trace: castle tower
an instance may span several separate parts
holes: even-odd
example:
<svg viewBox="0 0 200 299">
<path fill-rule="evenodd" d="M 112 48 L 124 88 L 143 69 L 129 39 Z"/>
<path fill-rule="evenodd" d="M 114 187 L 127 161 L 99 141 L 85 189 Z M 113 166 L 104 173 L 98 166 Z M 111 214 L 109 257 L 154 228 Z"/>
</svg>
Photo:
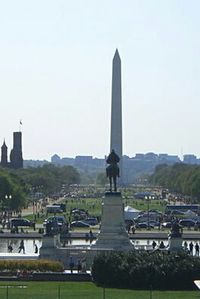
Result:
<svg viewBox="0 0 200 299">
<path fill-rule="evenodd" d="M 110 152 L 114 149 L 117 155 L 119 156 L 120 160 L 119 166 L 120 170 L 120 184 L 124 183 L 123 182 L 122 163 L 123 163 L 122 158 L 122 104 L 121 83 L 121 60 L 117 48 L 113 59 L 112 70 L 112 94 L 111 115 L 111 135 Z"/>
<path fill-rule="evenodd" d="M 1 166 L 5 168 L 8 167 L 7 151 L 7 149 L 8 149 L 6 145 L 5 140 L 4 141 L 4 142 L 1 148 Z"/>
<path fill-rule="evenodd" d="M 14 169 L 23 168 L 23 164 L 22 149 L 22 133 L 20 132 L 14 132 L 13 135 L 13 149 L 11 150 L 10 157 L 10 167 Z"/>
</svg>

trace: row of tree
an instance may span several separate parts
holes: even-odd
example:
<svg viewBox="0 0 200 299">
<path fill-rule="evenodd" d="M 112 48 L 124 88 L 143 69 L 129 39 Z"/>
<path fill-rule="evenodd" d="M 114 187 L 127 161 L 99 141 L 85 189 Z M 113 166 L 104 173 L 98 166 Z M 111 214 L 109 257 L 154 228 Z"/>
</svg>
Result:
<svg viewBox="0 0 200 299">
<path fill-rule="evenodd" d="M 177 163 L 172 166 L 165 165 L 165 164 L 157 166 L 154 173 L 150 178 L 150 182 L 154 185 L 158 185 L 168 189 L 173 192 L 180 193 L 184 195 L 190 196 L 197 199 L 200 198 L 200 166 L 198 165 L 190 165 L 181 163 Z"/>
<path fill-rule="evenodd" d="M 40 193 L 46 196 L 50 196 L 54 194 L 59 194 L 62 189 L 65 188 L 71 184 L 76 184 L 80 183 L 80 176 L 76 169 L 70 166 L 61 167 L 57 167 L 51 164 L 48 164 L 41 167 L 35 168 L 31 168 L 15 170 L 7 169 L 0 168 L 0 209 L 3 210 L 8 209 L 14 211 L 18 211 L 27 204 L 28 199 L 32 194 L 34 198 L 35 193 Z"/>
</svg>

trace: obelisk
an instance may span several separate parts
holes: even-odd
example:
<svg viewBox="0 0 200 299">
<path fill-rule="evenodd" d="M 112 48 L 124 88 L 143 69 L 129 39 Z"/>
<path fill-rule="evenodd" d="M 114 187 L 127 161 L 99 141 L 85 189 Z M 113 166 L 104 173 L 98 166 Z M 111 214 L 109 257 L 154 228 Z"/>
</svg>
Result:
<svg viewBox="0 0 200 299">
<path fill-rule="evenodd" d="M 114 149 L 117 155 L 119 156 L 120 160 L 119 166 L 120 170 L 120 178 L 119 183 L 123 185 L 123 179 L 122 162 L 123 164 L 122 157 L 122 103 L 121 82 L 121 60 L 117 48 L 113 59 L 112 70 L 112 92 L 111 113 L 111 135 L 110 152 Z"/>
</svg>

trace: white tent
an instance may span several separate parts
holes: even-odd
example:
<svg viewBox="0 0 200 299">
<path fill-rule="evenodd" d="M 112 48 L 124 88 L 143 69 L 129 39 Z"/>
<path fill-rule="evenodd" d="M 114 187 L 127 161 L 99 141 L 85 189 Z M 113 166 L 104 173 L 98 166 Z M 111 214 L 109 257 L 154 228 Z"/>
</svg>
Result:
<svg viewBox="0 0 200 299">
<path fill-rule="evenodd" d="M 129 206 L 126 206 L 124 209 L 124 216 L 125 220 L 132 220 L 138 216 L 141 211 L 138 210 Z"/>
</svg>

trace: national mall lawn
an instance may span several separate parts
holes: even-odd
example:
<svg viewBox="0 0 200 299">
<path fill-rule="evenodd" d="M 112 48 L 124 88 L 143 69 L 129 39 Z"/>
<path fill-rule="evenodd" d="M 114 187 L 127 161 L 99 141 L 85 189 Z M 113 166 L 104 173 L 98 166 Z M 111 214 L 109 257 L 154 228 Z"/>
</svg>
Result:
<svg viewBox="0 0 200 299">
<path fill-rule="evenodd" d="M 105 294 L 103 289 L 94 285 L 93 283 L 79 282 L 27 282 L 19 281 L 16 283 L 6 281 L 0 283 L 0 298 L 3 299 L 56 299 L 64 299 L 68 298 L 73 299 L 126 299 L 150 299 L 148 298 L 157 299 L 179 299 L 177 298 L 186 299 L 199 298 L 199 291 L 166 291 L 152 291 L 152 295 L 149 291 L 140 291 L 121 289 L 105 289 Z M 26 286 L 26 288 L 22 288 L 19 286 Z M 9 286 L 8 288 L 5 286 Z"/>
</svg>

